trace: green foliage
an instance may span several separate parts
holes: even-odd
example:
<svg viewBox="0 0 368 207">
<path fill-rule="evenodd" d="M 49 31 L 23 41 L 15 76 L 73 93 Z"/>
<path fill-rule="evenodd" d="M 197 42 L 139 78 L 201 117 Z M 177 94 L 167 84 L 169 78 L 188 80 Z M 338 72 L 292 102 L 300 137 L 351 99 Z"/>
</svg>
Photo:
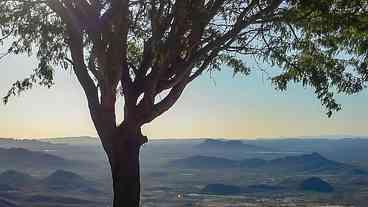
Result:
<svg viewBox="0 0 368 207">
<path fill-rule="evenodd" d="M 245 75 L 249 75 L 250 71 L 250 68 L 244 63 L 245 62 L 241 59 L 242 58 L 230 53 L 221 53 L 223 54 L 219 54 L 213 61 L 209 70 L 213 69 L 221 71 L 220 70 L 222 69 L 223 65 L 225 65 L 229 67 L 233 70 L 233 75 L 241 74 L 247 76 Z"/>
<path fill-rule="evenodd" d="M 315 93 L 327 110 L 327 115 L 331 116 L 333 112 L 341 109 L 341 105 L 337 104 L 334 98 L 335 93 L 354 94 L 360 91 L 366 87 L 368 51 L 367 43 L 368 31 L 368 14 L 367 16 L 368 5 L 367 1 L 315 1 L 292 1 L 293 7 L 285 12 L 284 21 L 273 25 L 273 32 L 263 37 L 264 42 L 267 42 L 266 49 L 263 57 L 285 70 L 280 74 L 272 79 L 278 89 L 286 91 L 289 81 L 300 83 L 304 86 L 309 86 L 315 88 Z"/>
<path fill-rule="evenodd" d="M 233 69 L 234 74 L 250 74 L 250 68 L 243 62 L 242 57 L 251 56 L 282 68 L 281 73 L 271 79 L 277 89 L 286 90 L 290 82 L 300 83 L 304 86 L 314 88 L 316 95 L 327 110 L 328 116 L 342 107 L 334 100 L 335 94 L 354 94 L 364 89 L 368 80 L 368 0 L 291 0 L 287 1 L 253 0 L 229 0 L 191 1 L 153 0 L 151 1 L 129 1 L 128 30 L 125 44 L 130 77 L 145 76 L 148 70 L 167 70 L 162 73 L 158 72 L 153 74 L 163 76 L 155 79 L 169 84 L 162 88 L 173 88 L 185 74 L 195 74 L 189 80 L 195 79 L 204 70 L 221 69 L 224 64 Z M 59 66 L 66 69 L 73 60 L 68 59 L 70 35 L 66 29 L 67 22 L 48 4 L 53 1 L 28 0 L 1 0 L 0 5 L 0 42 L 5 46 L 4 40 L 12 42 L 6 53 L 36 55 L 40 63 L 28 78 L 14 83 L 9 92 L 4 98 L 4 102 L 8 102 L 9 97 L 30 88 L 35 84 L 51 87 L 53 83 L 54 67 Z M 84 59 L 89 60 L 88 69 L 98 86 L 117 78 L 107 77 L 119 75 L 113 71 L 108 71 L 115 63 L 112 58 L 121 55 L 112 53 L 117 51 L 113 36 L 116 27 L 109 16 L 114 10 L 112 1 L 70 1 L 54 0 L 70 10 L 78 21 L 83 37 Z M 157 91 L 152 90 L 153 96 L 161 92 L 162 83 L 148 80 L 149 84 L 156 84 Z M 191 73 L 179 71 L 184 65 L 190 67 Z M 93 11 L 102 23 L 93 21 Z M 140 84 L 133 87 L 141 93 Z M 106 22 L 105 26 L 98 29 L 98 25 Z M 124 88 L 126 82 L 119 84 Z"/>
<path fill-rule="evenodd" d="M 1 1 L 0 4 L 0 30 L 1 34 L 0 41 L 0 45 L 10 45 L 6 50 L 4 56 L 9 55 L 26 54 L 30 56 L 35 55 L 39 61 L 37 66 L 29 77 L 20 81 L 16 81 L 12 86 L 9 91 L 3 99 L 4 103 L 8 102 L 10 96 L 18 94 L 28 89 L 32 88 L 35 83 L 44 86 L 49 87 L 53 86 L 54 66 L 60 66 L 65 69 L 69 66 L 65 59 L 67 52 L 67 48 L 65 43 L 64 26 L 62 22 L 49 8 L 42 4 L 38 4 L 33 1 L 11 2 L 13 1 Z"/>
<path fill-rule="evenodd" d="M 127 49 L 129 54 L 128 59 L 128 61 L 131 67 L 135 70 L 137 70 L 142 60 L 143 52 L 143 46 L 138 44 L 137 43 L 133 41 L 129 41 L 128 43 L 128 47 Z"/>
</svg>

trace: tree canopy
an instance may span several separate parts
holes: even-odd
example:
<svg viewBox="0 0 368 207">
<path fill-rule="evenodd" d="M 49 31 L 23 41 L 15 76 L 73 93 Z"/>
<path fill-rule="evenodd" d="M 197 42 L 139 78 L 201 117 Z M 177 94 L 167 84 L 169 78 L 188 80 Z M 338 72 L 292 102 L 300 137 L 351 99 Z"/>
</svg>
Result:
<svg viewBox="0 0 368 207">
<path fill-rule="evenodd" d="M 3 0 L 0 3 L 0 18 L 1 42 L 10 38 L 12 42 L 3 55 L 21 53 L 36 54 L 39 64 L 28 78 L 16 82 L 4 98 L 4 102 L 8 102 L 9 97 L 31 87 L 36 83 L 50 87 L 53 83 L 54 70 L 58 66 L 65 69 L 72 66 L 87 95 L 90 104 L 101 104 L 104 96 L 115 96 L 119 91 L 124 95 L 126 107 L 138 108 L 142 105 L 151 110 L 141 115 L 142 123 L 147 123 L 168 109 L 180 95 L 186 85 L 206 70 L 219 69 L 225 64 L 233 68 L 235 73 L 249 73 L 251 68 L 242 60 L 242 56 L 250 56 L 281 67 L 284 72 L 272 79 L 277 88 L 284 90 L 290 80 L 314 87 L 318 97 L 331 115 L 332 111 L 341 108 L 333 99 L 334 92 L 351 94 L 362 90 L 367 79 L 367 49 L 368 45 L 367 30 L 367 1 L 319 0 L 306 1 L 256 0 L 185 0 L 181 1 L 165 0 L 133 0 L 127 1 L 107 0 Z M 170 90 L 161 101 L 156 97 L 166 90 Z"/>
<path fill-rule="evenodd" d="M 187 86 L 205 71 L 220 70 L 224 64 L 230 66 L 236 74 L 249 74 L 252 70 L 243 57 L 248 56 L 281 68 L 271 80 L 277 89 L 286 90 L 289 82 L 300 83 L 305 86 L 314 88 L 315 93 L 327 110 L 328 116 L 342 107 L 334 100 L 335 93 L 354 94 L 364 89 L 368 78 L 368 0 L 363 0 L 0 0 L 0 42 L 5 46 L 10 40 L 10 45 L 0 57 L 4 58 L 9 54 L 21 54 L 36 55 L 39 63 L 28 78 L 14 83 L 3 99 L 6 104 L 10 97 L 39 84 L 50 88 L 53 84 L 55 68 L 72 68 L 86 95 L 92 119 L 109 159 L 112 171 L 114 194 L 114 206 L 139 206 L 140 185 L 139 176 L 139 147 L 148 140 L 141 132 L 141 126 L 153 120 L 173 106 Z M 115 103 L 117 94 L 124 96 L 124 119 L 122 123 L 116 123 Z"/>
</svg>

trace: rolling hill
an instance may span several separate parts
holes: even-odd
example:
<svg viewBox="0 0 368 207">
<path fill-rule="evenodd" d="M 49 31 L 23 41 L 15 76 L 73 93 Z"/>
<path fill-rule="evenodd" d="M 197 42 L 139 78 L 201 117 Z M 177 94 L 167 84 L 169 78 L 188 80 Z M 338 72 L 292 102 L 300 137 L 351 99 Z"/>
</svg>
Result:
<svg viewBox="0 0 368 207">
<path fill-rule="evenodd" d="M 74 165 L 78 163 L 68 160 L 67 160 L 57 156 L 42 152 L 34 151 L 22 148 L 11 148 L 7 149 L 3 148 L 0 148 L 0 166 L 4 169 L 39 169 L 46 168 L 44 169 L 55 168 L 62 168 Z"/>
<path fill-rule="evenodd" d="M 174 167 L 193 169 L 198 169 L 215 168 L 219 169 L 226 168 L 270 168 L 275 170 L 278 169 L 285 169 L 295 171 L 303 171 L 320 172 L 324 171 L 339 172 L 342 170 L 357 169 L 352 166 L 334 161 L 327 159 L 321 155 L 317 153 L 308 154 L 295 156 L 288 156 L 281 158 L 271 160 L 257 159 L 252 159 L 234 160 L 216 157 L 202 156 L 192 156 L 187 158 L 174 160 L 169 162 L 169 166 Z"/>
<path fill-rule="evenodd" d="M 11 192 L 15 191 L 19 192 L 28 191 L 36 191 L 36 189 L 42 191 L 51 192 L 49 191 L 62 192 L 80 192 L 86 194 L 95 195 L 101 192 L 95 188 L 96 184 L 91 181 L 86 179 L 78 174 L 69 171 L 61 170 L 57 170 L 52 173 L 46 177 L 42 178 L 34 177 L 28 174 L 21 172 L 13 170 L 8 170 L 0 174 L 0 192 Z"/>
<path fill-rule="evenodd" d="M 37 179 L 25 173 L 20 172 L 13 170 L 8 170 L 0 174 L 0 185 L 4 186 L 8 186 L 11 190 L 13 188 L 15 189 L 29 186 L 33 185 L 37 183 Z"/>
<path fill-rule="evenodd" d="M 276 159 L 269 161 L 267 165 L 270 167 L 284 168 L 292 170 L 303 171 L 322 171 L 337 170 L 346 168 L 350 168 L 351 166 L 341 163 L 327 159 L 318 153 L 314 153 L 310 154 L 306 154 L 297 156 L 289 156 L 281 158 Z"/>
<path fill-rule="evenodd" d="M 92 183 L 81 176 L 75 173 L 63 170 L 57 170 L 42 180 L 41 183 L 46 187 L 53 190 L 72 190 L 90 188 L 92 185 Z"/>
<path fill-rule="evenodd" d="M 300 189 L 306 191 L 310 191 L 328 193 L 334 191 L 334 188 L 327 182 L 317 177 L 312 177 L 303 181 L 300 185 Z"/>
</svg>

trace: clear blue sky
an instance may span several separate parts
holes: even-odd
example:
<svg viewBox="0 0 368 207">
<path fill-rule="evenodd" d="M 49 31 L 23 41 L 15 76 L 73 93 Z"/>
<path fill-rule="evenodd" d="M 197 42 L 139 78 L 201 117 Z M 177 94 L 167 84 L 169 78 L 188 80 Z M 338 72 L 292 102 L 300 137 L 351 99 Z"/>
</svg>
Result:
<svg viewBox="0 0 368 207">
<path fill-rule="evenodd" d="M 329 135 L 345 134 L 352 135 L 368 135 L 368 111 L 366 106 L 368 102 L 368 91 L 355 96 L 339 97 L 338 101 L 343 104 L 344 109 L 329 119 L 325 115 L 323 109 L 311 89 L 307 89 L 294 85 L 286 92 L 275 91 L 267 77 L 258 67 L 253 67 L 251 76 L 233 78 L 230 70 L 225 68 L 222 72 L 215 72 L 211 75 L 207 74 L 195 81 L 193 85 L 186 89 L 178 103 L 168 112 L 143 128 L 145 134 L 154 138 L 190 138 L 207 137 L 230 138 L 283 137 Z M 90 120 L 84 95 L 72 72 L 59 70 L 56 74 L 56 85 L 51 89 L 37 87 L 11 100 L 7 106 L 0 105 L 0 137 L 29 138 L 61 137 L 65 136 L 96 135 Z M 0 62 L 0 66 L 2 73 L 0 77 L 0 94 L 3 96 L 14 81 L 30 74 L 36 63 L 34 59 L 23 56 L 12 56 Z M 118 114 L 122 114 L 120 105 Z M 260 67 L 270 68 L 265 64 Z"/>
</svg>

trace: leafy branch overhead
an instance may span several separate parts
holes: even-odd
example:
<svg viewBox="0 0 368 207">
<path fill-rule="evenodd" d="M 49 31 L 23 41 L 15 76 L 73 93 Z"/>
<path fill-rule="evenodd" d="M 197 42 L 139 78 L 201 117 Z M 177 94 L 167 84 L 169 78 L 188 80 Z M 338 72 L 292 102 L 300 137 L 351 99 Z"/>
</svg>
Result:
<svg viewBox="0 0 368 207">
<path fill-rule="evenodd" d="M 138 125 L 149 122 L 169 109 L 177 100 L 187 85 L 205 71 L 220 68 L 224 63 L 234 69 L 234 74 L 238 73 L 249 74 L 251 68 L 243 61 L 245 56 L 260 59 L 282 68 L 272 80 L 278 89 L 285 90 L 290 81 L 313 87 L 317 96 L 326 108 L 329 116 L 341 107 L 334 101 L 334 93 L 354 94 L 363 89 L 368 78 L 367 68 L 368 58 L 368 30 L 367 1 L 319 0 L 302 1 L 294 0 L 167 0 L 0 0 L 0 40 L 3 45 L 10 45 L 4 54 L 36 54 L 39 64 L 30 77 L 22 81 L 16 82 L 4 99 L 6 103 L 11 96 L 38 84 L 50 87 L 53 83 L 53 74 L 56 67 L 65 68 L 72 67 L 87 96 L 89 107 L 98 112 L 111 112 L 111 116 L 115 116 L 114 105 L 118 88 L 121 88 L 125 101 L 124 120 L 130 120 Z"/>
</svg>

